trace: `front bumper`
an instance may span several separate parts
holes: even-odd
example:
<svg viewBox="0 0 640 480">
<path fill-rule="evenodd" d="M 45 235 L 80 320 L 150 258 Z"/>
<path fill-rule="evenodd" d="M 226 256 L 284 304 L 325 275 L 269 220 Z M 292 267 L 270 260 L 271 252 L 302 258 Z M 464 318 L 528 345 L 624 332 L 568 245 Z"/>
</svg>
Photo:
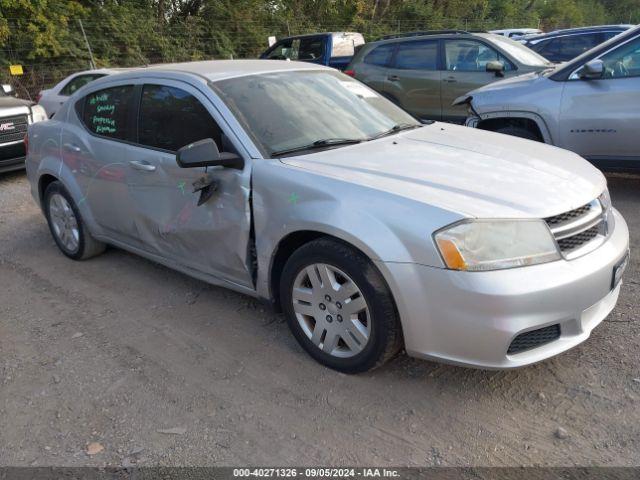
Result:
<svg viewBox="0 0 640 480">
<path fill-rule="evenodd" d="M 528 267 L 486 272 L 460 272 L 414 264 L 377 262 L 385 275 L 396 300 L 402 323 L 407 353 L 413 356 L 480 368 L 500 369 L 519 367 L 540 361 L 565 351 L 586 340 L 592 331 L 614 309 L 620 290 L 620 284 L 612 290 L 612 279 L 614 267 L 627 253 L 629 246 L 629 233 L 624 218 L 613 209 L 613 231 L 605 243 L 593 252 L 571 261 L 564 260 Z M 560 324 L 561 336 L 547 344 L 519 353 L 507 354 L 509 346 L 518 334 L 556 324 Z"/>
<path fill-rule="evenodd" d="M 23 141 L 15 143 L 0 145 L 0 173 L 23 169 L 25 168 L 25 146 Z"/>
</svg>

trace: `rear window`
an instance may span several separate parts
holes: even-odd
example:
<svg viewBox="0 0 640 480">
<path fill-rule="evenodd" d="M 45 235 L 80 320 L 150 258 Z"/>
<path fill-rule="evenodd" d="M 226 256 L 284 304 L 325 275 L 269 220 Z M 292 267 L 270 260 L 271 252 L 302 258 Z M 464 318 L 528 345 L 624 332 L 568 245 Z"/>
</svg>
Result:
<svg viewBox="0 0 640 480">
<path fill-rule="evenodd" d="M 387 44 L 376 47 L 370 53 L 368 53 L 364 59 L 364 63 L 380 66 L 387 66 L 390 62 L 391 58 L 395 45 L 393 44 Z"/>
<path fill-rule="evenodd" d="M 92 81 L 105 76 L 104 74 L 90 74 L 86 75 L 81 75 L 76 77 L 68 82 L 60 91 L 60 95 L 65 96 L 70 96 L 82 87 Z"/>
<path fill-rule="evenodd" d="M 81 100 L 82 108 L 82 121 L 87 128 L 94 134 L 115 139 L 124 140 L 128 139 L 130 113 L 134 94 L 134 87 L 130 85 L 126 85 L 100 90 L 85 97 L 83 103 Z"/>
</svg>

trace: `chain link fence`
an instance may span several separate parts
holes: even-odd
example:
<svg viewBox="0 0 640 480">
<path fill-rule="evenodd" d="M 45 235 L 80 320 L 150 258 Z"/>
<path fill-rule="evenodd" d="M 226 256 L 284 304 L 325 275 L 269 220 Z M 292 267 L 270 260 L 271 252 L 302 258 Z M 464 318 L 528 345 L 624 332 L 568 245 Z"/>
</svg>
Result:
<svg viewBox="0 0 640 480">
<path fill-rule="evenodd" d="M 33 58 L 34 45 L 26 44 L 11 48 L 0 48 L 0 82 L 11 84 L 20 97 L 35 100 L 39 91 L 51 87 L 72 73 L 92 68 L 92 60 L 89 48 L 94 52 L 95 63 L 98 68 L 112 67 L 131 67 L 162 63 L 217 59 L 255 58 L 268 47 L 268 36 L 280 38 L 291 35 L 328 31 L 358 31 L 364 34 L 367 41 L 372 41 L 384 35 L 435 29 L 455 29 L 471 31 L 486 31 L 492 29 L 515 27 L 541 28 L 540 22 L 529 18 L 513 25 L 500 25 L 492 20 L 460 19 L 438 19 L 437 22 L 387 19 L 383 21 L 370 21 L 361 25 L 327 24 L 319 26 L 307 24 L 303 21 L 295 22 L 279 22 L 271 24 L 215 25 L 215 33 L 203 34 L 193 30 L 187 25 L 175 25 L 154 33 L 153 42 L 133 46 L 121 41 L 105 38 L 101 26 L 88 20 L 83 21 L 87 42 L 83 41 L 80 23 L 71 23 L 72 28 L 77 29 L 76 42 L 72 52 L 45 59 Z M 10 76 L 9 64 L 21 64 L 24 72 L 22 76 Z M 109 50 L 108 56 L 100 53 Z M 557 27 L 569 27 L 569 25 L 558 25 Z"/>
</svg>

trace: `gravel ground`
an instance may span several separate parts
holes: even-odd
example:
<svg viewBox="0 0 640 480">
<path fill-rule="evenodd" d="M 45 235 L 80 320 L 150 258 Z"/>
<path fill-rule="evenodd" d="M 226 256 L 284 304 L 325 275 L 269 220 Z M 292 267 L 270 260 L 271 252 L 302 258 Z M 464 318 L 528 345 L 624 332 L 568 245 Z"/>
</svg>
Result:
<svg viewBox="0 0 640 480">
<path fill-rule="evenodd" d="M 640 235 L 640 176 L 609 175 L 613 201 L 627 219 L 632 232 L 632 258 L 618 307 L 583 345 L 546 362 L 515 371 L 488 372 L 441 365 L 402 356 L 373 373 L 350 377 L 318 366 L 297 346 L 282 320 L 248 297 L 213 287 L 114 248 L 88 262 L 72 262 L 58 253 L 41 214 L 30 196 L 24 172 L 0 175 L 0 465 L 24 466 L 215 465 L 364 465 L 393 466 L 640 465 L 640 279 L 638 250 Z"/>
</svg>

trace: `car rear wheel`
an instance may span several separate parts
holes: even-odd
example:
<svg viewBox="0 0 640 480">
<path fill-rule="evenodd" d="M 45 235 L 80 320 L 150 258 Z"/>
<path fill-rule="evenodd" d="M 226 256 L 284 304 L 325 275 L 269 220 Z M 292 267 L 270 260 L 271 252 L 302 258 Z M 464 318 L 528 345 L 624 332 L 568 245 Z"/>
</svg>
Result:
<svg viewBox="0 0 640 480">
<path fill-rule="evenodd" d="M 45 215 L 52 235 L 59 249 L 68 257 L 75 260 L 84 260 L 102 253 L 105 249 L 105 244 L 94 239 L 87 230 L 80 216 L 78 209 L 70 195 L 60 182 L 54 181 L 46 188 L 44 196 L 44 205 Z"/>
<path fill-rule="evenodd" d="M 540 141 L 539 137 L 532 131 L 524 128 L 512 126 L 506 126 L 496 130 L 497 133 L 500 133 L 530 140 L 536 141 Z"/>
<path fill-rule="evenodd" d="M 401 348 L 402 338 L 399 320 L 391 292 L 373 263 L 358 251 L 342 243 L 328 239 L 319 239 L 300 247 L 288 260 L 283 271 L 280 288 L 281 300 L 289 326 L 299 343 L 314 359 L 333 369 L 347 373 L 356 373 L 366 371 L 381 365 L 394 356 Z"/>
</svg>

